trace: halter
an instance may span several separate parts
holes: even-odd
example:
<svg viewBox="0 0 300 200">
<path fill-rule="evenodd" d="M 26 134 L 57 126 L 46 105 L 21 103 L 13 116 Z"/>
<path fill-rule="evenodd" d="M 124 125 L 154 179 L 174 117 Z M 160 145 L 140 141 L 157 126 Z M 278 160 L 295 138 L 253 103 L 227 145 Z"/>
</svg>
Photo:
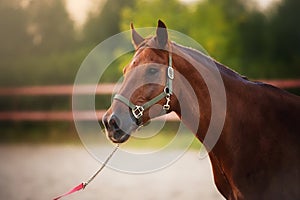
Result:
<svg viewBox="0 0 300 200">
<path fill-rule="evenodd" d="M 137 105 L 133 104 L 130 100 L 123 96 L 119 94 L 116 94 L 113 98 L 122 102 L 128 106 L 130 108 L 133 115 L 138 122 L 143 115 L 144 111 L 159 101 L 164 98 L 166 98 L 166 102 L 163 106 L 163 109 L 167 111 L 170 110 L 170 98 L 173 92 L 172 83 L 173 78 L 174 80 L 174 70 L 172 66 L 172 55 L 173 54 L 169 53 L 169 63 L 166 74 L 167 79 L 166 80 L 166 84 L 164 90 L 160 94 L 149 101 L 142 105 Z"/>
</svg>

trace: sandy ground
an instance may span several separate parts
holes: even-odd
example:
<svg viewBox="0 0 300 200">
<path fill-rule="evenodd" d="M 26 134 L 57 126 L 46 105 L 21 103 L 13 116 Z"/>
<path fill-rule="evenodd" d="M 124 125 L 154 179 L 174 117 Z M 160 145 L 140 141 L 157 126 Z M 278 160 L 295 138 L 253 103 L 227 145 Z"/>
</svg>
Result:
<svg viewBox="0 0 300 200">
<path fill-rule="evenodd" d="M 19 146 L 9 146 L 5 145 L 0 147 L 0 199 L 13 200 L 37 200 L 52 199 L 56 196 L 67 191 L 74 186 L 89 178 L 93 172 L 97 170 L 100 165 L 82 146 L 66 146 L 62 145 L 52 146 L 23 145 Z M 99 175 L 86 189 L 64 198 L 70 200 L 80 200 L 78 199 L 91 200 L 97 199 L 106 200 L 117 200 L 128 199 L 135 200 L 139 199 L 148 200 L 197 200 L 201 199 L 208 200 L 214 200 L 223 199 L 214 186 L 211 169 L 208 158 L 201 160 L 198 157 L 196 151 L 188 151 L 176 162 L 167 168 L 154 173 L 138 175 L 128 174 L 119 172 L 106 168 Z"/>
</svg>

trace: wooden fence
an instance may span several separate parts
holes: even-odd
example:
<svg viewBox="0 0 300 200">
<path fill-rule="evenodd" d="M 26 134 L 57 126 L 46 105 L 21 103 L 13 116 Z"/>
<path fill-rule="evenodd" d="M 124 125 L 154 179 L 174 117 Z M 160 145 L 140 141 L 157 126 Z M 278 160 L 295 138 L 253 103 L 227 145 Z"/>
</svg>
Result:
<svg viewBox="0 0 300 200">
<path fill-rule="evenodd" d="M 74 120 L 72 111 L 0 111 L 0 120 L 13 121 L 70 121 Z M 73 93 L 73 85 L 58 85 L 56 86 L 36 86 L 26 87 L 4 88 L 0 88 L 0 96 L 15 96 L 19 97 L 24 96 L 69 96 L 71 97 Z M 107 95 L 112 94 L 116 84 L 102 84 L 97 86 L 96 91 L 94 86 L 88 85 L 76 86 L 76 95 L 86 95 L 95 93 L 97 95 Z M 268 83 L 277 87 L 285 89 L 290 88 L 300 88 L 300 79 L 295 79 L 293 80 L 258 80 L 263 82 Z M 94 111 L 77 111 L 76 116 L 76 120 L 90 120 L 95 119 L 95 113 L 98 120 L 101 120 L 105 112 L 104 110 L 96 110 L 96 114 Z M 178 118 L 175 114 L 171 113 L 165 117 L 157 118 L 160 119 L 164 119 L 172 121 L 178 120 Z"/>
<path fill-rule="evenodd" d="M 74 119 L 72 111 L 0 111 L 0 121 L 6 120 L 7 121 L 73 121 Z M 73 85 L 58 85 L 54 86 L 36 86 L 18 87 L 4 88 L 0 88 L 0 96 L 17 96 L 15 97 L 28 96 L 72 96 L 74 87 Z M 91 94 L 100 95 L 111 95 L 116 87 L 119 87 L 114 84 L 101 84 L 97 86 L 95 91 L 95 85 L 86 85 L 76 86 L 76 95 L 87 95 Z M 82 120 L 86 121 L 95 119 L 95 113 L 97 119 L 101 120 L 106 110 L 97 110 L 95 111 L 76 111 L 76 120 Z M 178 117 L 173 113 L 156 119 L 159 120 L 177 121 Z"/>
</svg>

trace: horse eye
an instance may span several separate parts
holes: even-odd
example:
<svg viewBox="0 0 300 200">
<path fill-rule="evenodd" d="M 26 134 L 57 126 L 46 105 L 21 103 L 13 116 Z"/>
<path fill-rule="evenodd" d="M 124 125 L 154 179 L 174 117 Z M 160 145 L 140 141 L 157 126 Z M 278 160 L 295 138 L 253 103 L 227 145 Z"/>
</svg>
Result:
<svg viewBox="0 0 300 200">
<path fill-rule="evenodd" d="M 149 68 L 147 71 L 147 73 L 152 75 L 158 72 L 158 69 L 156 68 Z"/>
</svg>

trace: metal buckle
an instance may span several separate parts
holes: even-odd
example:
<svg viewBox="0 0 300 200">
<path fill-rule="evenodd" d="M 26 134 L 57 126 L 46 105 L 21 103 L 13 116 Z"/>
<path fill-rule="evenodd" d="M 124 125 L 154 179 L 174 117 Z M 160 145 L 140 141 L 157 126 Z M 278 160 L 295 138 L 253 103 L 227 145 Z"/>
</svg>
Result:
<svg viewBox="0 0 300 200">
<path fill-rule="evenodd" d="M 169 66 L 167 71 L 168 77 L 169 79 L 173 80 L 174 78 L 174 69 L 173 68 Z"/>
<path fill-rule="evenodd" d="M 142 117 L 144 109 L 144 107 L 136 105 L 132 110 L 132 113 L 135 118 L 138 119 L 141 117 Z"/>
</svg>

